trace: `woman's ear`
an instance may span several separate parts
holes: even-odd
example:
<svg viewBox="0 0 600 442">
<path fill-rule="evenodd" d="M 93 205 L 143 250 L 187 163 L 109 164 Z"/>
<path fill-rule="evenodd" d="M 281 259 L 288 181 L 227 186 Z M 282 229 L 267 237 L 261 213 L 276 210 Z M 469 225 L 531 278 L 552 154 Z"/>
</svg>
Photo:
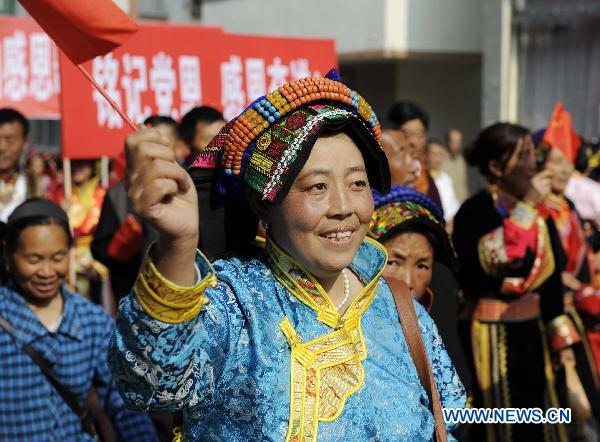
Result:
<svg viewBox="0 0 600 442">
<path fill-rule="evenodd" d="M 256 193 L 246 189 L 246 194 L 247 200 L 251 208 L 256 214 L 263 223 L 269 223 L 268 214 L 268 207 Z"/>
<path fill-rule="evenodd" d="M 502 177 L 503 173 L 500 164 L 497 160 L 490 160 L 488 164 L 488 168 L 492 176 L 497 179 Z"/>
</svg>

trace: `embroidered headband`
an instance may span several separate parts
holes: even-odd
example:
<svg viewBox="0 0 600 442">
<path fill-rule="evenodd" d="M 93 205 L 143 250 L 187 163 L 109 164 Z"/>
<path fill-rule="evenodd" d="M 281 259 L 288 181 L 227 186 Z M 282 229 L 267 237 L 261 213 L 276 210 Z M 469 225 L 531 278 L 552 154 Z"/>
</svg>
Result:
<svg viewBox="0 0 600 442">
<path fill-rule="evenodd" d="M 368 235 L 382 243 L 393 237 L 396 233 L 401 233 L 404 228 L 415 225 L 431 233 L 437 242 L 434 246 L 434 254 L 437 260 L 445 264 L 454 272 L 458 272 L 458 261 L 450 238 L 445 229 L 445 223 L 442 210 L 427 196 L 413 189 L 403 186 L 393 185 L 389 193 L 383 194 L 373 190 L 375 209 L 370 224 Z"/>
<path fill-rule="evenodd" d="M 371 185 L 384 192 L 389 189 L 389 170 L 385 156 L 379 143 L 381 132 L 378 121 L 372 109 L 360 95 L 339 81 L 338 72 L 332 69 L 325 78 L 309 77 L 286 84 L 249 105 L 239 116 L 227 123 L 194 162 L 191 168 L 215 168 L 220 166 L 226 178 L 243 177 L 245 183 L 266 201 L 276 204 L 282 201 L 295 177 L 305 163 L 316 140 L 323 130 L 340 131 L 346 132 L 358 146 L 364 158 Z"/>
</svg>

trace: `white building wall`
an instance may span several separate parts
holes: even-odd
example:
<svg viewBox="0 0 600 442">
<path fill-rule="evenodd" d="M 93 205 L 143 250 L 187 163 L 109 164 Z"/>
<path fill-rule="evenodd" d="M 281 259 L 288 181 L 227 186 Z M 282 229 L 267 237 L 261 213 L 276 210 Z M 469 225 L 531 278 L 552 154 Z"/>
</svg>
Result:
<svg viewBox="0 0 600 442">
<path fill-rule="evenodd" d="M 335 38 L 337 50 L 341 54 L 385 52 L 398 54 L 415 52 L 438 53 L 481 53 L 481 18 L 482 6 L 480 0 L 303 0 L 298 2 L 275 0 L 222 0 L 218 1 L 206 1 L 203 5 L 201 20 L 203 24 L 223 27 L 227 32 L 304 37 Z"/>
<path fill-rule="evenodd" d="M 376 51 L 383 49 L 385 37 L 384 15 L 386 0 L 312 0 L 292 1 L 270 0 L 229 0 L 225 1 L 208 1 L 203 4 L 201 23 L 223 27 L 226 32 L 279 36 L 325 38 L 335 39 L 338 53 L 353 52 Z"/>
<path fill-rule="evenodd" d="M 389 5 L 406 2 L 408 4 L 407 11 L 408 16 L 406 22 L 408 27 L 407 36 L 407 49 L 411 52 L 442 53 L 469 53 L 480 54 L 482 50 L 482 0 L 388 0 Z M 392 32 L 391 28 L 388 32 Z"/>
<path fill-rule="evenodd" d="M 482 85 L 483 96 L 482 101 L 482 127 L 498 121 L 505 121 L 516 122 L 517 99 L 516 94 L 518 87 L 518 72 L 516 48 L 514 42 L 511 22 L 512 14 L 511 0 L 483 0 L 482 20 L 484 24 L 483 45 L 484 51 Z"/>
<path fill-rule="evenodd" d="M 407 52 L 408 48 L 408 40 L 409 28 L 408 24 L 409 12 L 409 0 L 386 0 L 384 17 L 385 39 L 383 48 L 385 52 L 398 53 Z"/>
</svg>

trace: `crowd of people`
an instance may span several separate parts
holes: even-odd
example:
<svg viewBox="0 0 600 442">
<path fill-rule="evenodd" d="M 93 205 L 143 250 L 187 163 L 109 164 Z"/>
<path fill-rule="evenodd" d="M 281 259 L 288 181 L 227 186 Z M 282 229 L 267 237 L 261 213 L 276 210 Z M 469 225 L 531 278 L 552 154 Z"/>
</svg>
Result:
<svg viewBox="0 0 600 442">
<path fill-rule="evenodd" d="M 0 440 L 93 440 L 96 431 L 106 440 L 172 440 L 171 426 L 182 440 L 380 440 L 594 441 L 600 436 L 600 149 L 580 137 L 572 147 L 548 143 L 544 133 L 507 122 L 484 127 L 473 142 L 465 146 L 460 130 L 451 127 L 441 138 L 430 137 L 430 115 L 412 100 L 394 103 L 380 123 L 366 100 L 342 82 L 335 71 L 324 77 L 296 80 L 255 101 L 228 124 L 218 110 L 204 106 L 194 108 L 178 122 L 166 116 L 153 116 L 127 138 L 124 155 L 114 161 L 108 187 L 102 186 L 98 161 L 71 160 L 70 186 L 65 186 L 60 159 L 27 147 L 28 120 L 14 109 L 0 109 L 0 212 L 2 247 L 0 272 Z M 571 408 L 571 424 L 460 424 L 442 421 L 439 408 Z M 479 192 L 469 196 L 468 167 L 475 167 L 487 182 Z"/>
</svg>

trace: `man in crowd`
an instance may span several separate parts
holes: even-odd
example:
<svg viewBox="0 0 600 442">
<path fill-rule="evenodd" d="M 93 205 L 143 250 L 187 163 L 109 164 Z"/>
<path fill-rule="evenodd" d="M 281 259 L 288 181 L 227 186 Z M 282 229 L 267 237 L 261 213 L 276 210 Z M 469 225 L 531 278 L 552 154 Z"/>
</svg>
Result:
<svg viewBox="0 0 600 442">
<path fill-rule="evenodd" d="M 412 156 L 412 150 L 404 133 L 397 129 L 388 128 L 385 121 L 382 132 L 381 144 L 384 152 L 387 158 L 390 170 L 392 184 L 402 185 L 413 188 L 415 187 L 420 170 L 420 163 Z"/>
<path fill-rule="evenodd" d="M 414 188 L 430 197 L 433 201 L 441 207 L 442 206 L 439 193 L 431 176 L 426 166 L 425 149 L 428 135 L 429 117 L 426 111 L 419 105 L 411 101 L 398 101 L 392 106 L 387 115 L 385 125 L 388 129 L 397 130 L 401 131 L 407 139 L 411 148 L 413 157 L 419 160 L 421 166 L 421 170 L 416 182 Z"/>
<path fill-rule="evenodd" d="M 257 229 L 255 217 L 250 209 L 244 210 L 244 217 L 240 220 L 240 209 L 239 204 L 244 204 L 245 198 L 240 201 L 236 201 L 232 198 L 222 198 L 218 188 L 218 168 L 199 168 L 189 169 L 193 162 L 226 123 L 223 116 L 217 109 L 207 106 L 202 106 L 194 108 L 184 115 L 178 127 L 178 136 L 191 153 L 183 164 L 189 170 L 197 191 L 200 211 L 207 216 L 200 217 L 200 234 L 199 247 L 211 260 L 230 254 L 247 255 L 257 252 L 251 243 L 255 236 Z M 230 210 L 234 210 L 235 216 L 227 216 Z"/>
<path fill-rule="evenodd" d="M 10 108 L 2 108 L 0 111 L 0 221 L 6 222 L 9 216 L 16 207 L 26 200 L 29 194 L 26 176 L 19 169 L 19 162 L 27 145 L 27 139 L 29 128 L 29 123 L 25 117 L 19 112 Z"/>
<path fill-rule="evenodd" d="M 382 140 L 382 146 L 387 157 L 390 170 L 392 183 L 403 185 L 413 188 L 429 196 L 439 207 L 443 207 L 438 190 L 427 166 L 426 149 L 429 118 L 426 112 L 417 104 L 409 101 L 399 101 L 392 107 L 383 123 Z M 461 379 L 469 389 L 471 383 L 471 377 L 465 362 L 464 354 L 457 335 L 456 320 L 458 313 L 458 284 L 451 270 L 445 264 L 435 261 L 433 267 L 433 275 L 430 288 L 437 298 L 429 314 L 434 318 L 453 361 L 458 364 L 458 370 L 461 374 Z"/>
<path fill-rule="evenodd" d="M 452 220 L 460 206 L 459 202 L 456 195 L 453 180 L 448 173 L 442 170 L 442 166 L 447 155 L 446 148 L 441 140 L 431 139 L 427 142 L 426 149 L 427 163 L 429 171 L 434 180 L 436 186 L 439 192 L 446 223 L 446 229 L 451 233 Z"/>
<path fill-rule="evenodd" d="M 152 115 L 146 119 L 144 123 L 146 126 L 150 126 L 157 129 L 162 135 L 168 139 L 172 148 L 175 149 L 177 139 L 177 135 L 178 127 L 177 123 L 174 119 L 169 116 L 156 115 Z"/>
<path fill-rule="evenodd" d="M 111 277 L 111 285 L 116 301 L 129 292 L 133 286 L 146 247 L 157 238 L 155 231 L 134 214 L 125 189 L 123 181 L 119 181 L 109 189 L 102 205 L 101 213 L 91 246 L 93 257 L 108 267 Z M 177 124 L 171 117 L 154 115 L 144 121 L 144 125 L 154 127 L 170 141 L 170 146 L 175 148 L 177 129 Z"/>
<path fill-rule="evenodd" d="M 181 121 L 178 127 L 178 135 L 180 140 L 184 145 L 189 154 L 185 160 L 185 167 L 190 166 L 195 158 L 218 133 L 221 128 L 226 122 L 221 112 L 214 108 L 209 106 L 199 106 L 192 109 L 182 117 Z"/>
<path fill-rule="evenodd" d="M 446 135 L 446 145 L 448 152 L 441 169 L 448 174 L 452 180 L 459 203 L 464 202 L 468 196 L 468 184 L 467 167 L 466 162 L 462 154 L 463 140 L 463 134 L 457 129 L 450 129 Z"/>
</svg>

